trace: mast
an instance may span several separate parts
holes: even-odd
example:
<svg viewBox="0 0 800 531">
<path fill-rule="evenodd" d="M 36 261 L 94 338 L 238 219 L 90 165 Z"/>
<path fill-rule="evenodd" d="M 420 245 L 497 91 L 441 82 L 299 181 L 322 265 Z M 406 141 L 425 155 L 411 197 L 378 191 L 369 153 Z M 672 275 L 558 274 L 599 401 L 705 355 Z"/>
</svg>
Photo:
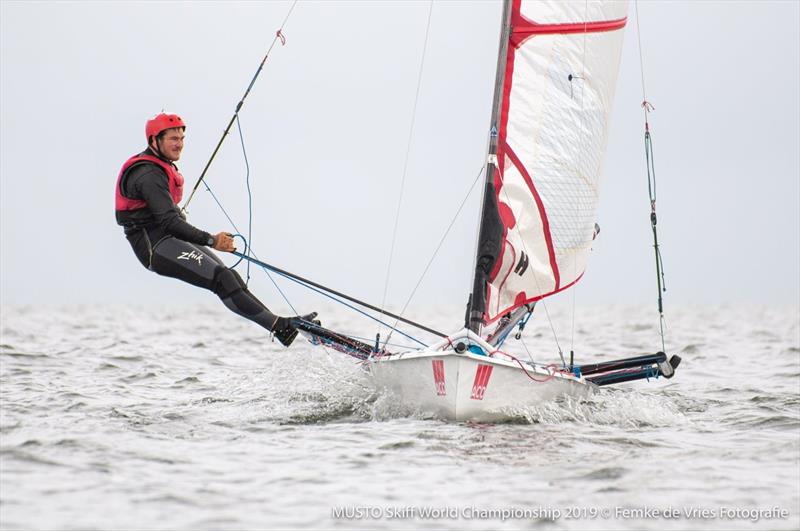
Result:
<svg viewBox="0 0 800 531">
<path fill-rule="evenodd" d="M 512 0 L 504 0 L 496 74 L 495 88 L 491 118 L 490 136 L 481 214 L 472 291 L 469 298 L 465 327 L 480 335 L 486 303 L 486 281 L 499 254 L 502 243 L 502 226 L 495 198 L 496 194 L 494 185 L 495 175 L 498 170 L 497 159 L 498 135 L 509 40 L 511 31 Z"/>
</svg>

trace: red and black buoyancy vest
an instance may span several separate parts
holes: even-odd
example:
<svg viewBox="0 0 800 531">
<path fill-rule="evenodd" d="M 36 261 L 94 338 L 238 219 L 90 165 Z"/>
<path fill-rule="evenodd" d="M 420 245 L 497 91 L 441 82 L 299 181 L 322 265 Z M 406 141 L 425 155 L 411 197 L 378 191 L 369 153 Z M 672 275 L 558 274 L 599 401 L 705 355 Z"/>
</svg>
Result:
<svg viewBox="0 0 800 531">
<path fill-rule="evenodd" d="M 123 165 L 116 182 L 115 207 L 116 211 L 127 211 L 141 209 L 147 207 L 147 203 L 143 200 L 133 199 L 123 196 L 120 187 L 122 178 L 133 165 L 140 163 L 152 163 L 162 168 L 165 172 L 168 178 L 168 185 L 170 194 L 173 200 L 176 205 L 180 203 L 183 194 L 184 178 L 174 165 L 167 162 L 157 157 L 145 154 L 138 154 L 128 159 Z"/>
</svg>

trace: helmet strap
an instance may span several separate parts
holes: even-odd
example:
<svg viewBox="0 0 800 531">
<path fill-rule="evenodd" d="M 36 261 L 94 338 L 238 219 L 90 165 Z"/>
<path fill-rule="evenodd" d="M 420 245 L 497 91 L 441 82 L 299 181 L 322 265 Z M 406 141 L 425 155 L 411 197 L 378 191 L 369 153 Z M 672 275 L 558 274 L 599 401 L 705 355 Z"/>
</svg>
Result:
<svg viewBox="0 0 800 531">
<path fill-rule="evenodd" d="M 162 158 L 163 158 L 163 156 L 160 150 L 159 145 L 159 135 L 154 135 L 150 137 L 151 139 L 149 146 L 150 149 L 155 152 L 155 154 Z"/>
</svg>

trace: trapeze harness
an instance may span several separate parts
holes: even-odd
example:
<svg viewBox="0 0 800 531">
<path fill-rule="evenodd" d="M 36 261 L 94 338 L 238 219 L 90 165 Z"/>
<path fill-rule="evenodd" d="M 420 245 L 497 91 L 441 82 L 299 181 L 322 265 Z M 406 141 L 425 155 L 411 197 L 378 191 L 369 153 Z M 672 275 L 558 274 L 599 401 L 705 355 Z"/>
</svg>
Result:
<svg viewBox="0 0 800 531">
<path fill-rule="evenodd" d="M 187 223 L 177 205 L 182 199 L 184 179 L 175 165 L 158 157 L 149 149 L 130 158 L 124 163 L 117 179 L 115 202 L 117 223 L 124 227 L 126 236 L 141 264 L 160 275 L 174 278 L 214 292 L 231 311 L 254 322 L 267 329 L 276 332 L 290 326 L 289 319 L 275 315 L 251 293 L 238 273 L 230 269 L 207 247 L 213 244 L 213 236 Z"/>
</svg>

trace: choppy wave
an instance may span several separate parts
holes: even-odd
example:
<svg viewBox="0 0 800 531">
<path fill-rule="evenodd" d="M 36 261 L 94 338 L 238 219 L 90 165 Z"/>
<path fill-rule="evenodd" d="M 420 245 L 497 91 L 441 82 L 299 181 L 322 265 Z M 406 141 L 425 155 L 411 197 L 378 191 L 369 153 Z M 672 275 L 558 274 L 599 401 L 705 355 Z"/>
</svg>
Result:
<svg viewBox="0 0 800 531">
<path fill-rule="evenodd" d="M 574 529 L 797 528 L 800 523 L 800 392 L 800 311 L 796 308 L 687 308 L 670 314 L 669 349 L 685 359 L 674 379 L 602 388 L 588 397 L 560 399 L 537 407 L 511 411 L 503 424 L 447 423 L 410 409 L 375 390 L 361 366 L 346 357 L 300 344 L 286 351 L 257 328 L 218 309 L 87 307 L 73 308 L 3 308 L 0 344 L 0 529 L 22 529 L 365 528 L 482 528 L 486 527 Z M 788 518 L 745 519 L 542 518 L 482 519 L 457 519 L 386 518 L 387 510 L 399 507 L 510 508 L 705 508 L 786 509 Z M 640 308 L 614 307 L 585 314 L 575 334 L 576 351 L 586 361 L 652 351 L 654 328 Z M 525 341 L 508 349 L 541 360 L 557 360 L 548 323 L 531 321 Z M 334 508 L 376 506 L 385 513 L 378 519 L 334 518 Z M 335 327 L 352 327 L 347 315 L 328 310 L 324 318 Z M 431 324 L 446 329 L 447 322 L 431 309 Z M 552 310 L 554 322 L 572 317 Z"/>
</svg>

